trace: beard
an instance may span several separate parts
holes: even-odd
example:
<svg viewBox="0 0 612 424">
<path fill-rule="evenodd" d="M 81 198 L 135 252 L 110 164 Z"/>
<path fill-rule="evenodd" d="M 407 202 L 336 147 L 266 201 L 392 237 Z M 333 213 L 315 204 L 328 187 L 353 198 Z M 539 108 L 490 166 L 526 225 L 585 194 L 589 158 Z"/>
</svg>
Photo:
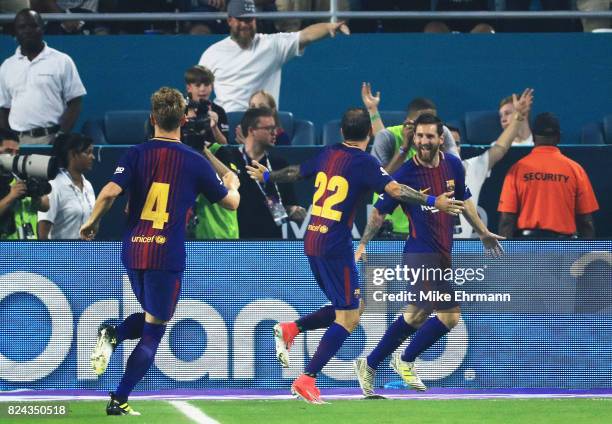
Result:
<svg viewBox="0 0 612 424">
<path fill-rule="evenodd" d="M 429 145 L 431 147 L 422 146 L 418 147 L 416 153 L 419 160 L 425 163 L 431 163 L 438 154 L 439 150 L 439 146 Z"/>
<path fill-rule="evenodd" d="M 255 29 L 250 28 L 243 30 L 231 30 L 231 38 L 242 48 L 248 48 L 251 44 L 254 38 L 255 34 Z"/>
</svg>

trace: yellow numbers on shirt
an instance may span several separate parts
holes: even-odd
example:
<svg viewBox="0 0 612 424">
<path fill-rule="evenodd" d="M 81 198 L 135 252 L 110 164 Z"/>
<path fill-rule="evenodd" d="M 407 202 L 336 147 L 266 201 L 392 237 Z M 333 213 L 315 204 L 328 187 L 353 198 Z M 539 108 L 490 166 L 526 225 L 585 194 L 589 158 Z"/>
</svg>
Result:
<svg viewBox="0 0 612 424">
<path fill-rule="evenodd" d="M 316 191 L 313 197 L 312 215 L 317 216 L 336 221 L 340 221 L 342 217 L 342 212 L 334 209 L 333 207 L 345 200 L 348 194 L 349 183 L 343 176 L 333 176 L 328 179 L 327 175 L 323 172 L 319 172 L 316 176 L 315 183 Z M 333 194 L 326 198 L 322 206 L 318 205 L 318 201 L 322 198 L 326 191 L 334 192 Z"/>
<path fill-rule="evenodd" d="M 140 219 L 152 221 L 152 227 L 155 229 L 163 229 L 165 224 L 169 221 L 169 215 L 167 211 L 167 207 L 169 194 L 169 184 L 163 183 L 153 182 L 150 188 L 145 201 L 140 218 Z"/>
</svg>

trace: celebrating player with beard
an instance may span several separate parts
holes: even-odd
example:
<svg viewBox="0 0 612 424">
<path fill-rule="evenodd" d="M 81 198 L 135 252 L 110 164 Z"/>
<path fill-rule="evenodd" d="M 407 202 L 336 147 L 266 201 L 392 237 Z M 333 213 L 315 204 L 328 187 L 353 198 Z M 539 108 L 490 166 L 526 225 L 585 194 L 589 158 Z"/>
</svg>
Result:
<svg viewBox="0 0 612 424">
<path fill-rule="evenodd" d="M 384 359 L 396 350 L 411 335 L 412 341 L 403 353 L 394 355 L 391 365 L 409 387 L 420 391 L 427 390 L 413 367 L 416 358 L 456 326 L 460 318 L 460 305 L 454 298 L 454 289 L 449 281 L 435 278 L 409 285 L 408 290 L 414 294 L 414 300 L 388 329 L 382 339 L 368 357 L 357 359 L 354 364 L 361 388 L 366 397 L 374 395 L 373 386 L 376 369 Z M 440 119 L 430 114 L 422 114 L 415 122 L 414 144 L 416 149 L 416 155 L 404 164 L 393 176 L 396 181 L 433 196 L 450 191 L 454 192 L 455 199 L 464 201 L 463 214 L 479 236 L 487 253 L 497 257 L 503 252 L 498 240 L 504 238 L 490 232 L 478 216 L 469 190 L 465 185 L 465 172 L 460 159 L 452 155 L 446 155 L 439 150 L 443 140 L 443 126 Z M 403 251 L 403 264 L 413 268 L 429 268 L 445 270 L 450 269 L 454 217 L 439 212 L 435 207 L 407 204 L 401 204 L 409 220 L 411 230 Z M 355 256 L 357 261 L 362 257 L 368 242 L 378 231 L 386 214 L 391 213 L 400 203 L 386 195 L 381 195 L 373 211 Z M 421 295 L 433 292 L 450 295 L 444 297 L 444 301 L 430 301 L 431 297 Z M 428 319 L 432 311 L 436 311 L 436 316 Z"/>
</svg>

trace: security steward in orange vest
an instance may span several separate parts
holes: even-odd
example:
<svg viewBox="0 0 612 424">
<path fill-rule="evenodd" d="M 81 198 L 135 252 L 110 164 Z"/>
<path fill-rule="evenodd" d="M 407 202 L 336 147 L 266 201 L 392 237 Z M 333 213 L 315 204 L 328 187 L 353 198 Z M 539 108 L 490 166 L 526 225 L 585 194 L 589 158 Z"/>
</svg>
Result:
<svg viewBox="0 0 612 424">
<path fill-rule="evenodd" d="M 558 119 L 551 113 L 542 113 L 536 117 L 533 132 L 535 145 L 532 152 L 512 166 L 506 175 L 498 207 L 501 214 L 498 233 L 504 237 L 541 238 L 593 238 L 595 234 L 592 213 L 599 209 L 595 195 L 589 179 L 581 165 L 562 154 L 557 146 L 560 140 L 561 133 Z"/>
</svg>

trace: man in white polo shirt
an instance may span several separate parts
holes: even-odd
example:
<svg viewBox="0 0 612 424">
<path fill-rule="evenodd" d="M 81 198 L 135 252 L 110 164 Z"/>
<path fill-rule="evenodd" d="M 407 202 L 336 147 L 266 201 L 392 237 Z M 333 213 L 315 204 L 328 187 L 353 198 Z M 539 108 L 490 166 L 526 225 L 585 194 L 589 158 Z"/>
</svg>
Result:
<svg viewBox="0 0 612 424">
<path fill-rule="evenodd" d="M 199 64 L 211 70 L 215 76 L 215 84 L 216 102 L 228 112 L 247 110 L 250 96 L 256 91 L 264 90 L 272 94 L 278 105 L 280 90 L 282 66 L 291 59 L 302 54 L 303 50 L 308 44 L 329 36 L 333 37 L 338 30 L 345 34 L 349 34 L 349 29 L 343 22 L 335 23 L 318 23 L 307 27 L 299 32 L 292 33 L 260 34 L 256 33 L 256 19 L 242 16 L 256 11 L 253 0 L 232 0 L 228 5 L 228 24 L 230 28 L 230 36 L 210 46 L 202 55 Z"/>
<path fill-rule="evenodd" d="M 24 9 L 17 13 L 14 21 L 15 33 L 19 46 L 14 55 L 5 60 L 0 69 L 0 128 L 10 128 L 18 133 L 20 144 L 51 144 L 59 132 L 70 132 L 78 118 L 81 110 L 81 99 L 86 93 L 75 65 L 71 58 L 67 55 L 47 46 L 43 39 L 43 22 L 39 14 L 30 9 Z"/>
</svg>

